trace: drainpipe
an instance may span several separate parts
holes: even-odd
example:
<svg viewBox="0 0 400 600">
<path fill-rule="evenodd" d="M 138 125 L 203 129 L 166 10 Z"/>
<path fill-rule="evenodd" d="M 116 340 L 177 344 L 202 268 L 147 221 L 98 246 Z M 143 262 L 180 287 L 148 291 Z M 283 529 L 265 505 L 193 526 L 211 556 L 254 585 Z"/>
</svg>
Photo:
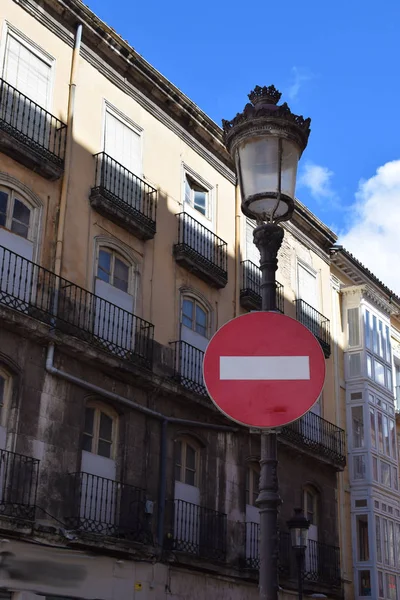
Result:
<svg viewBox="0 0 400 600">
<path fill-rule="evenodd" d="M 240 264 L 241 260 L 240 247 L 240 224 L 241 220 L 240 199 L 239 187 L 240 186 L 236 185 L 235 190 L 235 250 L 234 254 L 235 266 L 234 293 L 234 317 L 238 317 L 239 305 L 240 281 Z"/>
<path fill-rule="evenodd" d="M 68 188 L 69 184 L 73 137 L 73 124 L 75 103 L 76 79 L 81 42 L 82 30 L 82 25 L 78 24 L 76 31 L 72 57 L 69 88 L 66 142 L 64 165 L 64 172 L 62 182 L 60 198 L 55 257 L 54 271 L 56 275 L 61 276 L 61 267 L 63 248 L 63 241 L 64 235 Z"/>
<path fill-rule="evenodd" d="M 160 452 L 160 473 L 158 505 L 158 518 L 157 537 L 158 543 L 161 548 L 163 547 L 164 526 L 165 518 L 166 490 L 167 478 L 167 431 L 168 423 L 167 419 L 163 419 L 161 427 Z"/>
</svg>

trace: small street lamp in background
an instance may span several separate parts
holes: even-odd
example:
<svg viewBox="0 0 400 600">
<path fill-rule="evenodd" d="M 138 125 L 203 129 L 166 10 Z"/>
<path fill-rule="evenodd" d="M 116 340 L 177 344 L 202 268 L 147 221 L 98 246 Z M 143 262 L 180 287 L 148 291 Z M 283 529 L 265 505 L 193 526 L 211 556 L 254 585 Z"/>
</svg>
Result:
<svg viewBox="0 0 400 600">
<path fill-rule="evenodd" d="M 303 600 L 303 577 L 305 553 L 308 545 L 308 532 L 311 522 L 304 517 L 302 509 L 295 509 L 294 515 L 287 523 L 291 536 L 291 542 L 292 548 L 295 552 L 297 561 L 298 583 L 299 600 Z"/>
<path fill-rule="evenodd" d="M 275 276 L 278 264 L 277 255 L 285 232 L 277 223 L 291 219 L 295 206 L 295 190 L 298 162 L 307 144 L 310 131 L 310 120 L 293 114 L 287 104 L 277 105 L 281 97 L 280 93 L 273 85 L 268 87 L 257 86 L 249 95 L 250 103 L 230 121 L 223 120 L 224 142 L 234 162 L 242 201 L 241 209 L 245 216 L 256 221 L 257 225 L 254 231 L 254 242 L 260 253 L 262 311 L 277 311 Z M 259 587 L 261 600 L 278 600 L 278 535 L 277 520 L 280 503 L 277 470 L 277 430 L 263 430 L 261 437 L 260 492 L 257 501 L 260 511 L 260 556 Z"/>
</svg>

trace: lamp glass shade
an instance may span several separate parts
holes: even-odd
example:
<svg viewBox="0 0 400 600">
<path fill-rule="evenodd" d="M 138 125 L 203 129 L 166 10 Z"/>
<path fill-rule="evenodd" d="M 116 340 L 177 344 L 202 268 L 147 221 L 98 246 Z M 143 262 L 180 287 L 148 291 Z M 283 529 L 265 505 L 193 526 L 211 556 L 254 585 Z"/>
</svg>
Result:
<svg viewBox="0 0 400 600">
<path fill-rule="evenodd" d="M 305 527 L 294 527 L 290 529 L 291 537 L 291 542 L 293 549 L 303 549 L 307 548 L 308 542 L 308 525 Z"/>
<path fill-rule="evenodd" d="M 275 136 L 245 138 L 238 146 L 237 155 L 237 170 L 244 203 L 252 213 L 265 219 L 271 220 L 284 217 L 290 208 L 284 196 L 294 199 L 297 168 L 300 153 L 296 145 L 287 140 L 281 140 Z M 279 191 L 281 192 L 282 198 L 276 207 Z"/>
</svg>

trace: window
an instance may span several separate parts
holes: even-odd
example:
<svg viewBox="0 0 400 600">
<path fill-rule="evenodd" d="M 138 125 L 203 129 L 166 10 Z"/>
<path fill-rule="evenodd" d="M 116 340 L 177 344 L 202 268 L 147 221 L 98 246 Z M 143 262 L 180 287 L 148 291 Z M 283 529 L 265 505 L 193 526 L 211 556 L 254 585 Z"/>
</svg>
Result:
<svg viewBox="0 0 400 600">
<path fill-rule="evenodd" d="M 384 562 L 385 564 L 389 564 L 389 558 L 388 537 L 388 526 L 387 519 L 382 519 L 383 529 L 383 538 L 384 558 Z"/>
<path fill-rule="evenodd" d="M 378 438 L 379 448 L 379 452 L 383 453 L 384 452 L 383 439 L 383 430 L 382 419 L 382 415 L 379 411 L 377 414 L 378 418 Z"/>
<path fill-rule="evenodd" d="M 29 230 L 31 218 L 31 210 L 15 191 L 9 188 L 0 185 L 0 227 L 3 227 L 20 236 L 27 239 L 29 236 Z"/>
<path fill-rule="evenodd" d="M 11 396 L 12 379 L 8 373 L 4 370 L 0 368 L 0 426 L 5 426 L 7 419 L 7 411 L 9 404 Z"/>
<path fill-rule="evenodd" d="M 209 208 L 209 191 L 204 187 L 199 184 L 189 175 L 185 173 L 185 203 L 189 204 L 193 208 L 208 218 Z"/>
<path fill-rule="evenodd" d="M 371 406 L 369 410 L 370 412 L 370 421 L 371 435 L 371 439 L 372 447 L 376 449 L 376 437 L 375 418 L 375 412 L 374 410 Z"/>
<path fill-rule="evenodd" d="M 89 452 L 108 458 L 112 458 L 114 453 L 116 430 L 116 416 L 111 409 L 105 406 L 90 403 L 86 406 L 85 413 L 85 419 L 83 435 L 83 442 L 82 449 Z"/>
<path fill-rule="evenodd" d="M 256 506 L 256 500 L 258 496 L 259 492 L 259 483 L 260 473 L 258 465 L 252 464 L 247 467 L 246 472 L 246 504 Z"/>
<path fill-rule="evenodd" d="M 379 516 L 375 516 L 375 527 L 376 539 L 376 543 L 377 561 L 381 563 L 382 561 L 382 552 L 381 531 L 380 518 Z"/>
<path fill-rule="evenodd" d="M 398 490 L 398 472 L 397 468 L 392 466 L 392 483 L 395 490 Z"/>
<path fill-rule="evenodd" d="M 383 461 L 381 461 L 380 469 L 381 473 L 381 483 L 386 486 L 390 487 L 390 477 L 391 479 L 390 465 Z"/>
<path fill-rule="evenodd" d="M 366 466 L 365 461 L 365 455 L 355 455 L 353 458 L 353 476 L 355 480 L 365 479 Z"/>
<path fill-rule="evenodd" d="M 198 486 L 198 473 L 199 451 L 198 446 L 190 440 L 180 439 L 175 442 L 175 480 L 193 486 Z"/>
<path fill-rule="evenodd" d="M 378 481 L 378 461 L 376 457 L 374 456 L 372 456 L 372 473 L 373 479 L 374 481 Z"/>
<path fill-rule="evenodd" d="M 384 590 L 384 586 L 383 573 L 380 571 L 378 571 L 378 588 L 379 598 L 385 598 Z"/>
<path fill-rule="evenodd" d="M 186 297 L 187 298 L 183 298 L 182 307 L 182 324 L 200 335 L 204 337 L 208 337 L 208 316 L 206 311 L 195 299 Z"/>
<path fill-rule="evenodd" d="M 360 345 L 360 337 L 359 314 L 359 308 L 351 308 L 347 310 L 348 322 L 348 347 L 355 347 Z"/>
<path fill-rule="evenodd" d="M 357 538 L 358 552 L 358 561 L 365 561 L 369 560 L 369 551 L 368 528 L 368 515 L 357 515 L 356 518 Z"/>
<path fill-rule="evenodd" d="M 318 499 L 319 493 L 311 486 L 307 486 L 304 490 L 303 500 L 304 506 L 304 514 L 306 518 L 310 521 L 310 525 L 318 525 Z"/>
<path fill-rule="evenodd" d="M 397 600 L 397 593 L 396 576 L 392 574 L 387 573 L 386 575 L 387 587 L 387 592 L 389 600 Z"/>
<path fill-rule="evenodd" d="M 371 333 L 370 316 L 370 312 L 366 309 L 365 316 L 365 333 L 366 347 L 371 350 Z"/>
<path fill-rule="evenodd" d="M 114 252 L 108 249 L 100 248 L 98 257 L 97 278 L 115 287 L 124 292 L 128 292 L 129 288 L 129 275 L 130 267 L 124 259 Z"/>
<path fill-rule="evenodd" d="M 352 419 L 353 443 L 353 448 L 360 448 L 364 446 L 364 431 L 363 410 L 363 406 L 351 407 Z"/>
<path fill-rule="evenodd" d="M 362 596 L 367 597 L 371 597 L 371 582 L 370 571 L 368 570 L 361 570 L 363 571 L 359 571 L 359 595 Z"/>
</svg>

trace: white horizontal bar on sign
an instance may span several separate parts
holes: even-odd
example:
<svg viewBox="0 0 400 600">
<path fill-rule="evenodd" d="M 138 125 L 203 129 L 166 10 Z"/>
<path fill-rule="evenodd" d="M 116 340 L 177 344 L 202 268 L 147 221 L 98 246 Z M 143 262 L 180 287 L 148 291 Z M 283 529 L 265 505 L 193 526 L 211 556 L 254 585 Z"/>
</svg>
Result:
<svg viewBox="0 0 400 600">
<path fill-rule="evenodd" d="M 220 356 L 220 380 L 280 380 L 284 381 L 295 380 L 310 380 L 310 373 L 309 356 Z"/>
</svg>

